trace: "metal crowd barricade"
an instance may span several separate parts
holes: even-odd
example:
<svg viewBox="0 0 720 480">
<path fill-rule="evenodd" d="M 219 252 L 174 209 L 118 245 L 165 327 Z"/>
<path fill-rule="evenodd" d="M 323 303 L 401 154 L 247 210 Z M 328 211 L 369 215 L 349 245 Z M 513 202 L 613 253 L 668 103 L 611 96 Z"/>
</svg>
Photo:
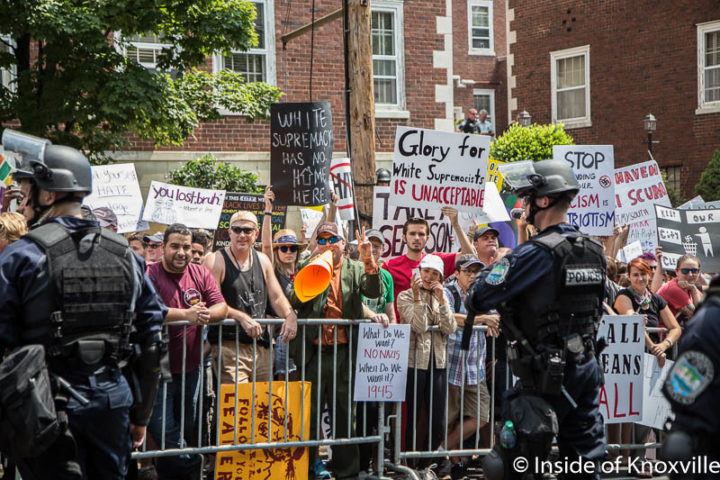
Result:
<svg viewBox="0 0 720 480">
<path fill-rule="evenodd" d="M 214 437 L 209 443 L 207 433 L 203 427 L 202 413 L 205 407 L 203 395 L 206 380 L 202 372 L 206 361 L 204 347 L 200 349 L 198 398 L 196 420 L 191 427 L 197 430 L 189 439 L 185 416 L 187 398 L 186 383 L 187 337 L 188 327 L 197 325 L 187 322 L 166 323 L 165 328 L 170 326 L 183 328 L 182 370 L 180 374 L 180 386 L 182 393 L 180 402 L 179 437 L 182 445 L 176 449 L 166 445 L 167 393 L 168 383 L 162 381 L 158 391 L 162 396 L 162 425 L 160 438 L 146 439 L 140 451 L 134 452 L 131 457 L 138 460 L 183 455 L 205 455 L 231 451 L 278 449 L 288 448 L 370 444 L 377 448 L 377 458 L 382 459 L 385 445 L 384 403 L 378 403 L 377 434 L 367 435 L 366 425 L 355 425 L 355 410 L 356 404 L 353 400 L 354 374 L 354 357 L 351 347 L 355 339 L 352 327 L 347 329 L 348 343 L 350 347 L 348 372 L 337 372 L 338 352 L 338 328 L 334 328 L 333 365 L 333 397 L 325 400 L 332 410 L 330 438 L 322 438 L 323 401 L 318 396 L 316 404 L 309 407 L 316 409 L 316 425 L 310 427 L 310 436 L 305 436 L 305 383 L 307 376 L 305 369 L 306 347 L 306 330 L 308 326 L 330 325 L 351 327 L 371 320 L 323 319 L 299 319 L 297 337 L 301 344 L 301 358 L 296 360 L 302 387 L 300 424 L 300 441 L 288 440 L 288 378 L 285 384 L 285 413 L 283 421 L 284 442 L 256 441 L 256 431 L 261 427 L 255 423 L 256 411 L 256 384 L 257 364 L 253 363 L 252 373 L 251 418 L 250 443 L 238 443 L 238 409 L 234 408 L 233 444 L 220 446 L 220 427 L 218 423 L 221 402 L 222 344 L 224 338 L 235 342 L 235 370 L 237 378 L 239 348 L 240 348 L 238 323 L 230 318 L 214 324 L 218 328 L 218 354 L 214 361 L 213 369 L 216 374 L 215 398 Z M 273 341 L 270 345 L 268 406 L 272 405 L 272 388 L 274 367 Z M 260 325 L 269 327 L 273 339 L 272 330 L 283 323 L 284 319 L 255 319 Z M 339 402 L 347 402 L 349 415 L 347 419 L 337 419 L 335 413 Z M 337 424 L 342 421 L 347 423 L 348 431 L 353 433 L 348 437 L 336 438 Z M 337 398 L 337 382 L 349 382 L 348 398 Z M 318 388 L 322 386 L 322 355 L 317 354 Z M 272 440 L 273 424 L 268 414 L 267 438 Z M 318 354 L 322 348 L 322 328 L 318 328 L 317 344 Z M 257 358 L 257 349 L 261 348 L 254 339 L 252 346 L 253 358 Z M 287 353 L 285 359 L 285 376 L 289 374 L 290 359 Z M 235 402 L 238 402 L 238 382 L 235 386 Z M 377 476 L 368 478 L 382 478 L 382 471 L 376 471 Z M 191 447 L 186 443 L 194 443 Z"/>
</svg>

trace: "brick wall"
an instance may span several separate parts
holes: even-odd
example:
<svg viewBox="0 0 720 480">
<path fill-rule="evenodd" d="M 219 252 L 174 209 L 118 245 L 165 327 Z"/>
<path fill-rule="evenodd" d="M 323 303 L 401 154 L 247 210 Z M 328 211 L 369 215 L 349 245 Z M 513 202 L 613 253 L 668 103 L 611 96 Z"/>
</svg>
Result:
<svg viewBox="0 0 720 480">
<path fill-rule="evenodd" d="M 517 35 L 517 42 L 510 47 L 516 61 L 512 73 L 517 76 L 517 84 L 511 93 L 517 100 L 518 110 L 528 110 L 537 123 L 549 123 L 551 118 L 550 52 L 590 44 L 591 127 L 568 130 L 578 144 L 614 144 L 616 164 L 622 166 L 647 160 L 646 145 L 647 136 L 641 120 L 650 112 L 657 118 L 658 126 L 653 138 L 661 143 L 654 145 L 653 154 L 661 166 L 682 166 L 682 191 L 687 196 L 693 195 L 692 190 L 716 148 L 720 148 L 720 113 L 697 115 L 697 24 L 720 19 L 720 3 L 716 0 L 680 0 L 672 2 L 604 0 L 510 0 L 510 8 L 515 8 L 515 19 L 509 26 Z"/>
</svg>

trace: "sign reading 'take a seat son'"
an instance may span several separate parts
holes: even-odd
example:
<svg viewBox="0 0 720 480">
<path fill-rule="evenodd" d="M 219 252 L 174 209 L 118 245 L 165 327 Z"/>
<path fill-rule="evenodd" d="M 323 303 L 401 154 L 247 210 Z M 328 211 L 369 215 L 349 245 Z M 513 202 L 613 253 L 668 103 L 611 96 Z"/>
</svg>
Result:
<svg viewBox="0 0 720 480">
<path fill-rule="evenodd" d="M 398 127 L 396 131 L 390 201 L 391 204 L 404 207 L 414 207 L 439 209 L 444 206 L 452 206 L 462 211 L 475 212 L 482 210 L 484 205 L 490 140 L 490 136 L 453 133 L 407 127 Z"/>
</svg>

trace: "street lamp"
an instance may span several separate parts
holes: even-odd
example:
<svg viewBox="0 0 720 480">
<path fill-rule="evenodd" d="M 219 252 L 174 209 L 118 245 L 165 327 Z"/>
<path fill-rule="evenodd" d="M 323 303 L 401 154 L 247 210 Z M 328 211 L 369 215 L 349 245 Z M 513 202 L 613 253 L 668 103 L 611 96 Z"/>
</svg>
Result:
<svg viewBox="0 0 720 480">
<path fill-rule="evenodd" d="M 532 118 L 530 114 L 525 110 L 520 113 L 519 118 L 519 122 L 522 127 L 528 127 L 530 126 L 532 122 Z"/>
<path fill-rule="evenodd" d="M 644 117 L 643 124 L 644 122 L 644 128 L 647 133 L 648 137 L 647 142 L 649 152 L 652 153 L 652 148 L 653 144 L 658 142 L 653 142 L 652 137 L 653 132 L 656 130 L 657 121 L 655 117 L 650 113 Z"/>
</svg>

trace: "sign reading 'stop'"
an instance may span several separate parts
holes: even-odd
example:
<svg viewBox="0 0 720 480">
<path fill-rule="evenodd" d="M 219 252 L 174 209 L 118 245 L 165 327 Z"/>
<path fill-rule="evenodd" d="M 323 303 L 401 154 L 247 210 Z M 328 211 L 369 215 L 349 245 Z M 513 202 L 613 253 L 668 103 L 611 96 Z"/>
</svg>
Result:
<svg viewBox="0 0 720 480">
<path fill-rule="evenodd" d="M 276 196 L 276 202 L 280 205 L 318 206 L 329 203 L 331 199 L 331 190 L 329 184 L 329 174 L 334 142 L 330 102 L 313 102 L 311 103 L 277 103 L 271 105 L 271 183 Z"/>
<path fill-rule="evenodd" d="M 485 185 L 487 174 L 490 136 L 452 133 L 406 127 L 398 127 L 396 132 L 390 202 L 395 205 L 406 207 L 440 208 L 447 205 L 463 211 L 477 212 L 483 209 L 485 198 Z"/>
</svg>

